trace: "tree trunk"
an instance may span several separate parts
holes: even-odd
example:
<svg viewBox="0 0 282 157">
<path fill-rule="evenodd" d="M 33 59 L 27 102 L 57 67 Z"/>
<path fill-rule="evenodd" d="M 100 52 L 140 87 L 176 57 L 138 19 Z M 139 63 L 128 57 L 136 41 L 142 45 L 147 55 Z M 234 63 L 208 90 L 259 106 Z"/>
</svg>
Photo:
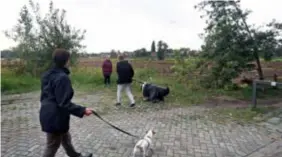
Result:
<svg viewBox="0 0 282 157">
<path fill-rule="evenodd" d="M 258 48 L 256 40 L 254 39 L 250 31 L 246 21 L 242 14 L 242 12 L 240 8 L 239 9 L 235 1 L 230 1 L 233 2 L 234 5 L 236 9 L 239 13 L 244 24 L 246 28 L 246 30 L 253 41 L 254 43 L 254 54 L 253 54 L 255 58 L 257 66 L 257 70 L 259 77 L 260 80 L 263 80 L 264 79 L 262 70 L 260 62 L 260 59 L 258 53 Z"/>
<path fill-rule="evenodd" d="M 256 46 L 254 50 L 254 55 L 256 60 L 257 66 L 257 70 L 259 77 L 260 80 L 263 80 L 264 79 L 262 70 L 259 57 L 257 51 L 258 53 L 257 48 Z"/>
</svg>

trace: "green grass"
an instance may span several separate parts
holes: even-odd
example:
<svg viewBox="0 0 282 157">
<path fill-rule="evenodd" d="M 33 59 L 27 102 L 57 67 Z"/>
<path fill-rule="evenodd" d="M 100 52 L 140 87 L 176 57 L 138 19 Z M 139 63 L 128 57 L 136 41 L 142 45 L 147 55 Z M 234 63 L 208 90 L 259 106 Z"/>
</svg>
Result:
<svg viewBox="0 0 282 157">
<path fill-rule="evenodd" d="M 38 78 L 33 77 L 29 75 L 16 75 L 15 73 L 11 72 L 2 72 L 1 75 L 1 93 L 4 94 L 11 94 L 18 93 L 27 92 L 40 89 L 40 82 Z"/>
<path fill-rule="evenodd" d="M 282 62 L 282 57 L 276 57 L 278 58 L 274 58 L 270 61 L 277 61 Z"/>
<path fill-rule="evenodd" d="M 143 81 L 156 84 L 164 87 L 167 86 L 170 88 L 170 94 L 165 98 L 167 103 L 177 105 L 183 105 L 200 104 L 207 100 L 213 96 L 219 96 L 226 95 L 237 99 L 250 100 L 252 95 L 252 91 L 251 87 L 246 87 L 239 90 L 231 91 L 222 90 L 218 89 L 203 89 L 198 83 L 197 79 L 192 79 L 188 80 L 184 83 L 178 82 L 176 77 L 172 76 L 162 75 L 155 70 L 150 68 L 146 69 L 135 69 L 135 77 L 133 78 Z M 110 88 L 104 88 L 103 77 L 102 73 L 100 68 L 95 68 L 89 67 L 85 68 L 79 67 L 71 68 L 71 72 L 70 77 L 74 88 L 77 90 L 89 92 L 102 92 L 106 93 L 111 96 L 111 100 L 115 99 L 116 93 L 116 84 L 117 76 L 115 72 L 112 74 L 111 79 L 112 84 Z M 40 83 L 39 78 L 35 78 L 28 75 L 17 75 L 11 72 L 4 71 L 4 73 L 2 69 L 1 77 L 2 75 L 1 87 L 1 91 L 5 94 L 26 92 L 40 89 Z M 270 89 L 263 92 L 258 91 L 258 98 L 263 98 L 274 97 L 278 95 L 280 91 Z M 142 103 L 142 96 L 140 87 L 140 83 L 133 82 L 133 92 L 136 97 L 138 103 Z"/>
<path fill-rule="evenodd" d="M 209 115 L 211 119 L 217 122 L 222 123 L 228 122 L 229 120 L 233 120 L 239 122 L 259 122 L 265 120 L 264 117 L 266 114 L 274 111 L 278 108 L 274 107 L 259 107 L 255 109 L 245 108 L 234 108 L 230 107 L 232 108 L 217 108 L 213 110 L 209 111 Z"/>
<path fill-rule="evenodd" d="M 252 98 L 252 90 L 253 90 L 251 86 L 245 86 L 247 87 L 242 87 L 236 90 L 232 90 L 228 91 L 224 90 L 218 90 L 218 94 L 221 94 L 226 95 L 232 97 L 236 99 L 245 100 L 251 100 Z M 263 91 L 261 88 L 257 88 L 257 98 L 260 99 L 264 99 L 277 98 L 281 95 L 282 91 L 281 89 L 274 89 L 270 87 L 265 87 Z"/>
</svg>

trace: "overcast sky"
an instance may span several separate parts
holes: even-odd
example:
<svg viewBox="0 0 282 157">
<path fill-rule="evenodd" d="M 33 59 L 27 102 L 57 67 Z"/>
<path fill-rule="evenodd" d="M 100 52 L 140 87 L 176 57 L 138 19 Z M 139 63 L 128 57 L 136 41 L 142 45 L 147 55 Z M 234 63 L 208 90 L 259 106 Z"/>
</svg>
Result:
<svg viewBox="0 0 282 157">
<path fill-rule="evenodd" d="M 86 38 L 84 43 L 87 47 L 85 51 L 92 52 L 110 51 L 112 49 L 124 51 L 125 50 L 133 50 L 144 47 L 150 49 L 151 42 L 154 40 L 162 40 L 168 43 L 169 47 L 174 48 L 185 47 L 189 47 L 193 49 L 199 49 L 202 42 L 198 35 L 203 32 L 204 22 L 200 17 L 200 13 L 193 6 L 202 0 L 53 0 L 54 4 L 56 8 L 64 8 L 67 12 L 67 21 L 73 26 L 77 28 L 87 29 Z M 242 0 L 242 7 L 250 9 L 253 11 L 248 20 L 249 23 L 259 25 L 270 22 L 274 18 L 282 22 L 281 0 Z M 2 31 L 9 29 L 16 24 L 20 9 L 23 5 L 28 3 L 28 0 L 0 0 L 0 17 L 1 21 L 0 28 L 0 50 L 8 48 L 15 45 L 13 41 L 6 38 Z M 33 0 L 40 3 L 43 14 L 48 8 L 49 0 Z"/>
</svg>

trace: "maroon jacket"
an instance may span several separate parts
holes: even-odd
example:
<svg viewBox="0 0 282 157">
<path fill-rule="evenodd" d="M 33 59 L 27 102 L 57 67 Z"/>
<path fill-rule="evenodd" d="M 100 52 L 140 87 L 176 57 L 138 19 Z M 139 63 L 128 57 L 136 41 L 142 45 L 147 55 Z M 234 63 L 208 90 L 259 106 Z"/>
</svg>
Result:
<svg viewBox="0 0 282 157">
<path fill-rule="evenodd" d="M 102 68 L 103 74 L 106 75 L 111 75 L 112 71 L 112 64 L 110 60 L 108 59 L 106 59 L 103 63 Z"/>
</svg>

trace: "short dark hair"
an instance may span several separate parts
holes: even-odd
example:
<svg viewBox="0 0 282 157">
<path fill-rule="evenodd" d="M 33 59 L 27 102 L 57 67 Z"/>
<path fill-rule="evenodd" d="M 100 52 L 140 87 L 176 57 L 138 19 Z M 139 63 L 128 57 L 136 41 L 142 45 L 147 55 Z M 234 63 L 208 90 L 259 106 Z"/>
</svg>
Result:
<svg viewBox="0 0 282 157">
<path fill-rule="evenodd" d="M 123 55 L 119 55 L 118 58 L 118 60 L 121 60 L 119 61 L 124 60 L 124 56 Z"/>
<path fill-rule="evenodd" d="M 62 48 L 58 48 L 54 50 L 52 57 L 54 62 L 57 67 L 63 67 L 65 66 L 67 62 L 70 57 L 70 53 L 65 49 Z"/>
</svg>

